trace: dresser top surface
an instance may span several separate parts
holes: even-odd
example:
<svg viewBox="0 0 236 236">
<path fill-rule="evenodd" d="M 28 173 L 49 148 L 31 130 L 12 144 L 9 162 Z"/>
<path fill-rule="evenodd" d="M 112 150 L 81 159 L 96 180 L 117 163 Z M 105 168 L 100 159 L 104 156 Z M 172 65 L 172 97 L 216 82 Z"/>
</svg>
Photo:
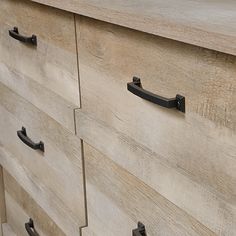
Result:
<svg viewBox="0 0 236 236">
<path fill-rule="evenodd" d="M 160 36 L 199 46 L 227 53 L 236 55 L 236 4 L 235 0 L 167 0 L 110 0 L 69 0 L 65 1 L 61 0 L 34 0 L 34 1 L 69 11 L 86 16 L 134 29 Z"/>
</svg>

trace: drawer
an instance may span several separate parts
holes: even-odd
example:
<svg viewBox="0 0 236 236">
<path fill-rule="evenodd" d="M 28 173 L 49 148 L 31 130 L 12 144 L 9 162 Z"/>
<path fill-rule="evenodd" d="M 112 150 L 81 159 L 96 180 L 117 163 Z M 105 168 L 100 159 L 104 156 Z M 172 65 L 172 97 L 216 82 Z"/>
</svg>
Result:
<svg viewBox="0 0 236 236">
<path fill-rule="evenodd" d="M 88 208 L 88 227 L 82 230 L 84 236 L 98 236 L 102 235 L 107 236 L 131 236 L 132 229 L 137 229 L 137 221 L 141 221 L 146 227 L 146 234 L 149 236 L 171 236 L 178 235 L 182 236 L 199 235 L 216 235 L 187 214 L 131 174 L 116 164 L 109 158 L 84 142 L 84 148 L 86 179 L 87 198 Z M 133 236 L 139 236 L 137 234 Z"/>
<path fill-rule="evenodd" d="M 2 165 L 19 183 L 30 195 L 60 227 L 64 230 L 67 235 L 79 235 L 79 228 L 85 224 L 84 194 L 82 161 L 81 156 L 81 147 L 80 140 L 73 134 L 67 130 L 53 119 L 35 107 L 30 103 L 0 83 L 0 127 L 1 131 L 0 144 L 0 161 Z M 44 153 L 40 148 L 40 141 L 44 142 Z M 25 143 L 36 149 L 35 151 L 25 144 Z M 22 125 L 26 130 L 26 135 L 22 129 Z M 17 133 L 21 138 L 17 137 Z"/>
<path fill-rule="evenodd" d="M 2 235 L 5 236 L 18 236 L 16 234 L 12 229 L 7 223 L 3 223 L 2 226 Z"/>
<path fill-rule="evenodd" d="M 235 225 L 236 215 L 235 207 L 236 181 L 236 79 L 236 57 L 170 40 L 82 17 L 78 17 L 79 33 L 78 37 L 82 110 L 89 118 L 83 123 L 78 111 L 77 119 L 78 125 L 78 133 L 92 145 L 110 157 L 117 163 L 167 198 L 172 202 L 206 225 L 218 234 L 233 235 L 236 231 Z M 168 98 L 174 97 L 179 94 L 185 97 L 185 113 L 178 110 L 165 108 L 139 97 L 127 90 L 127 84 L 132 82 L 134 76 L 140 77 L 143 88 L 147 91 Z M 198 207 L 193 206 L 193 198 L 196 203 Z M 145 90 L 137 89 L 142 92 L 142 97 Z"/>
<path fill-rule="evenodd" d="M 79 107 L 80 103 L 78 81 L 78 73 L 76 47 L 74 18 L 73 14 L 38 4 L 25 0 L 1 0 L 0 19 L 0 81 L 25 98 L 42 110 L 58 121 L 64 126 L 74 132 L 73 115 L 73 109 Z M 14 26 L 18 28 L 19 34 L 25 37 L 30 37 L 35 34 L 37 38 L 37 46 L 20 42 L 14 38 L 10 37 L 9 30 L 13 30 Z"/>
<path fill-rule="evenodd" d="M 41 236 L 66 236 L 63 232 L 47 214 L 31 197 L 17 182 L 5 169 L 3 173 L 5 192 L 6 217 L 6 222 L 3 227 L 3 236 L 10 236 L 9 233 L 11 228 L 13 236 L 13 232 L 18 236 L 24 236 L 31 235 L 26 232 L 25 223 L 29 226 L 31 226 L 31 231 L 33 231 L 32 225 L 28 224 L 30 219 L 34 220 L 33 221 L 34 228 L 38 234 L 31 234 L 36 236 L 40 235 Z"/>
</svg>

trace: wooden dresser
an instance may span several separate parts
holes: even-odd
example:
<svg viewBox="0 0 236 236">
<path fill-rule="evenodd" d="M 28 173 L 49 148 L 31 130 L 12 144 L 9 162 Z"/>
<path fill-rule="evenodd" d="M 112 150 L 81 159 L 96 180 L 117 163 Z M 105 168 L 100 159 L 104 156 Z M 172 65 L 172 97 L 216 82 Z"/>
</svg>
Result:
<svg viewBox="0 0 236 236">
<path fill-rule="evenodd" d="M 0 135 L 0 236 L 232 236 L 236 236 L 236 3 L 232 1 L 149 0 L 145 1 L 79 0 L 0 0 Z"/>
</svg>

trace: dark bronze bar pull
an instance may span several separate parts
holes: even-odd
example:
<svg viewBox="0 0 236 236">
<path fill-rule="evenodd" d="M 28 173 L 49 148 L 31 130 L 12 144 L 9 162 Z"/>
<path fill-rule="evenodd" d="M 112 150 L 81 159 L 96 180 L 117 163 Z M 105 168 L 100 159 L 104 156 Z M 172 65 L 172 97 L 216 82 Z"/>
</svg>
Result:
<svg viewBox="0 0 236 236">
<path fill-rule="evenodd" d="M 135 77 L 133 77 L 133 82 L 127 83 L 127 89 L 132 93 L 142 98 L 151 102 L 159 105 L 163 107 L 170 108 L 175 108 L 182 112 L 185 112 L 185 97 L 182 96 L 177 94 L 175 98 L 167 98 L 157 95 L 142 88 L 141 80 L 139 78 Z"/>
<path fill-rule="evenodd" d="M 132 231 L 132 236 L 147 236 L 145 226 L 140 222 L 138 222 L 138 228 L 133 230 Z"/>
<path fill-rule="evenodd" d="M 39 236 L 39 235 L 35 229 L 34 227 L 34 223 L 32 219 L 30 217 L 29 222 L 25 223 L 25 228 L 29 236 Z"/>
<path fill-rule="evenodd" d="M 22 140 L 21 141 L 31 148 L 35 150 L 42 150 L 40 151 L 44 152 L 44 143 L 41 141 L 38 143 L 33 142 L 27 135 L 26 130 L 23 126 L 22 129 L 18 131 L 17 132 L 18 137 Z"/>
<path fill-rule="evenodd" d="M 9 30 L 9 35 L 13 38 L 19 41 L 24 43 L 29 44 L 36 46 L 37 44 L 37 37 L 34 35 L 30 36 L 32 37 L 27 37 L 20 34 L 19 33 L 18 28 L 16 27 L 14 27 L 13 30 Z"/>
</svg>

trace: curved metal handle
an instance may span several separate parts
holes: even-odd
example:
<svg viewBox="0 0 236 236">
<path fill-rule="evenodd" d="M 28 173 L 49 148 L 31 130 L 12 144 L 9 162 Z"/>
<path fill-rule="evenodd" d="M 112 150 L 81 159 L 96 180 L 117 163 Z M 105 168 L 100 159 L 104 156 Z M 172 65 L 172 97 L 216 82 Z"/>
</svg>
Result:
<svg viewBox="0 0 236 236">
<path fill-rule="evenodd" d="M 146 236 L 146 230 L 144 225 L 140 222 L 138 222 L 138 228 L 133 230 L 132 232 L 132 236 Z"/>
<path fill-rule="evenodd" d="M 175 108 L 182 112 L 185 112 L 185 97 L 182 96 L 177 94 L 175 98 L 166 98 L 152 93 L 142 88 L 141 80 L 139 78 L 135 77 L 133 77 L 133 82 L 127 83 L 127 89 L 132 93 L 142 98 L 151 102 L 159 105 L 163 107 L 170 108 Z"/>
<path fill-rule="evenodd" d="M 37 45 L 37 37 L 34 35 L 30 36 L 32 37 L 27 37 L 20 35 L 17 27 L 14 27 L 13 30 L 9 30 L 9 35 L 13 38 L 24 43 L 31 44 L 35 46 Z"/>
<path fill-rule="evenodd" d="M 30 218 L 28 223 L 25 223 L 25 228 L 29 236 L 39 236 L 39 235 L 35 229 L 34 227 L 34 223 L 32 219 Z"/>
<path fill-rule="evenodd" d="M 22 142 L 26 144 L 28 146 L 35 150 L 42 150 L 40 151 L 44 152 L 44 143 L 41 141 L 38 143 L 33 142 L 27 135 L 26 130 L 23 126 L 22 129 L 22 130 L 17 131 L 17 134 L 19 138 L 20 138 Z"/>
</svg>

